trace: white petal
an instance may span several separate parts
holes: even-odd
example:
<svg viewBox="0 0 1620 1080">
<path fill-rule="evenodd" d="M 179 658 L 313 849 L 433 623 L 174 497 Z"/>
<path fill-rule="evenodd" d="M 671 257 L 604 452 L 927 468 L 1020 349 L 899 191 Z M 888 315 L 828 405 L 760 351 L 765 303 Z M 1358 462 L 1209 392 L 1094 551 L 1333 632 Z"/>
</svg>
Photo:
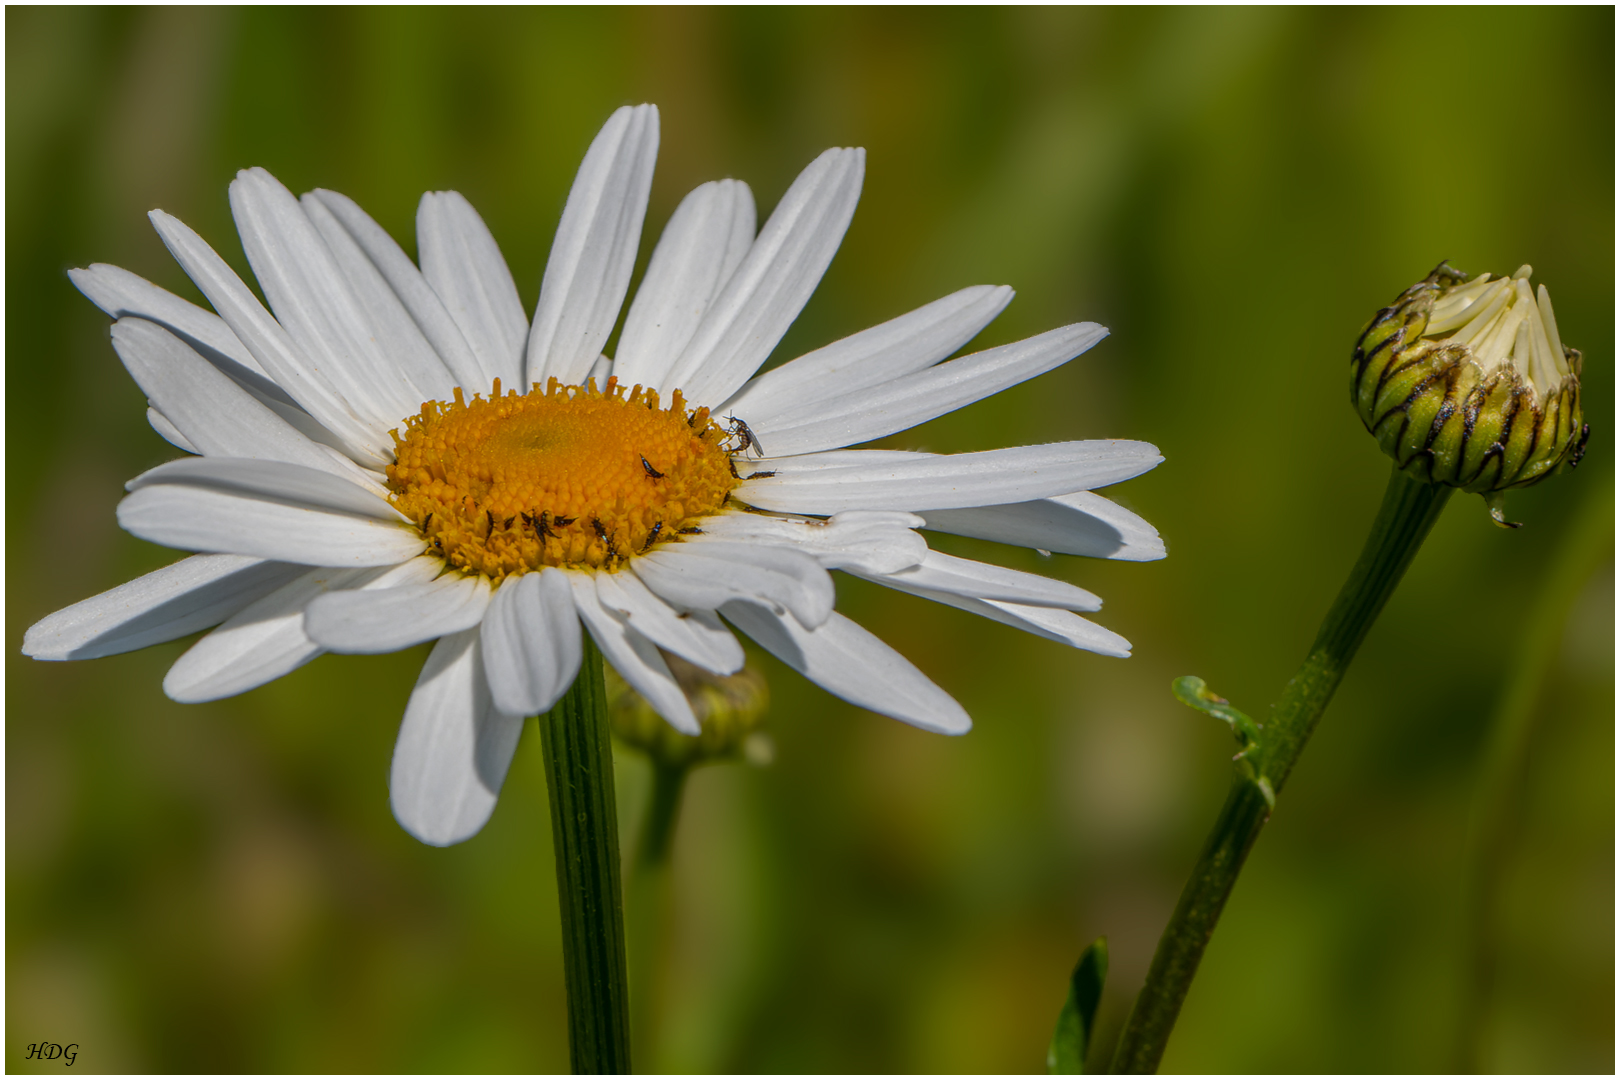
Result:
<svg viewBox="0 0 1620 1080">
<path fill-rule="evenodd" d="M 660 647 L 716 674 L 729 675 L 741 670 L 745 661 L 744 651 L 734 636 L 704 611 L 679 614 L 653 593 L 632 572 L 594 574 L 598 599 L 604 608 L 621 616 L 636 630 Z"/>
<path fill-rule="evenodd" d="M 939 454 L 918 451 L 863 449 L 859 450 L 836 450 L 781 458 L 765 457 L 750 462 L 752 472 L 766 471 L 788 475 L 802 476 L 819 471 L 866 468 L 903 462 L 917 462 L 940 458 Z"/>
<path fill-rule="evenodd" d="M 132 493 L 118 505 L 118 521 L 128 531 L 152 542 L 198 551 L 242 554 L 321 566 L 377 566 L 403 562 L 420 553 L 425 545 L 419 533 L 403 523 L 386 523 L 376 506 L 393 509 L 375 496 L 326 473 L 278 463 L 196 457 L 166 464 L 131 481 Z"/>
<path fill-rule="evenodd" d="M 126 483 L 126 488 L 132 492 L 155 485 L 192 485 L 256 496 L 294 505 L 371 518 L 392 524 L 407 520 L 383 498 L 333 473 L 291 463 L 243 458 L 214 457 L 181 459 L 156 466 Z"/>
<path fill-rule="evenodd" d="M 1564 351 L 1547 288 L 1544 283 L 1537 289 L 1537 304 L 1549 350 L 1560 375 L 1567 374 L 1570 369 Z"/>
<path fill-rule="evenodd" d="M 853 457 L 850 467 L 829 466 L 829 454 L 800 471 L 791 457 L 760 464 L 777 472 L 774 477 L 747 481 L 734 492 L 738 499 L 763 509 L 797 513 L 829 514 L 851 509 L 927 510 L 1023 501 L 1109 485 L 1143 473 L 1164 459 L 1151 444 L 1126 440 L 1090 440 L 1039 445 L 963 454 L 910 458 L 864 459 Z"/>
<path fill-rule="evenodd" d="M 601 604 L 591 573 L 568 572 L 579 615 L 608 663 L 668 722 L 681 733 L 697 736 L 701 729 L 685 695 L 674 678 L 655 644 Z"/>
<path fill-rule="evenodd" d="M 793 411 L 777 425 L 754 429 L 773 455 L 794 455 L 859 444 L 912 427 L 1056 368 L 1085 351 L 1107 335 L 1107 330 L 1091 322 L 1060 328 L 1029 339 L 966 356 L 868 388 L 842 394 Z"/>
<path fill-rule="evenodd" d="M 327 445 L 318 443 L 317 447 L 327 460 L 329 469 L 336 475 L 350 481 L 379 498 L 386 500 L 391 495 L 385 473 L 366 468 L 338 450 Z"/>
<path fill-rule="evenodd" d="M 392 445 L 384 430 L 362 421 L 333 385 L 227 265 L 194 231 L 160 210 L 149 215 L 166 246 L 262 368 L 293 400 L 340 440 L 345 451 L 359 460 L 381 466 L 392 460 Z"/>
<path fill-rule="evenodd" d="M 1068 611 L 985 599 L 984 604 L 1007 617 L 997 620 L 1081 649 L 1102 655 L 1126 659 L 1131 653 L 1131 642 L 1116 633 Z"/>
<path fill-rule="evenodd" d="M 844 616 L 835 613 L 816 630 L 807 630 L 790 615 L 779 616 L 758 605 L 733 600 L 720 613 L 760 645 L 825 689 L 844 700 L 928 731 L 961 735 L 971 729 L 971 719 L 959 704 L 886 643 Z"/>
<path fill-rule="evenodd" d="M 745 256 L 754 239 L 756 222 L 754 201 L 747 185 L 733 179 L 702 184 L 684 199 L 665 228 L 627 316 L 614 360 L 621 382 L 658 388 L 698 327 L 702 317 Z"/>
<path fill-rule="evenodd" d="M 298 405 L 290 395 L 265 374 L 258 361 L 220 316 L 194 305 L 125 270 L 105 264 L 94 264 L 90 268 L 70 270 L 68 275 L 84 294 L 114 318 L 135 317 L 161 324 L 221 372 L 249 392 L 252 397 L 312 441 L 327 445 L 347 454 L 355 453 L 350 446 Z M 154 424 L 167 439 L 172 434 Z M 190 446 L 176 442 L 181 448 L 196 453 Z"/>
<path fill-rule="evenodd" d="M 322 568 L 312 570 L 247 606 L 197 642 L 170 668 L 163 683 L 165 693 L 177 702 L 194 703 L 216 700 L 242 693 L 287 674 L 320 655 L 323 650 L 303 633 L 303 611 L 311 600 L 330 589 L 354 588 L 379 575 L 377 570 L 341 570 Z"/>
<path fill-rule="evenodd" d="M 425 400 L 446 399 L 458 382 L 417 325 L 407 307 L 376 264 L 327 205 L 313 193 L 306 193 L 299 201 L 304 213 L 325 243 L 375 334 L 375 345 L 388 366 L 398 371 L 400 379 L 412 393 L 417 407 Z"/>
<path fill-rule="evenodd" d="M 1142 518 L 1094 492 L 1079 492 L 1043 500 L 981 507 L 926 511 L 923 515 L 928 529 L 1054 552 L 1129 561 L 1150 561 L 1165 557 L 1165 546 L 1157 531 Z"/>
<path fill-rule="evenodd" d="M 154 431 L 171 444 L 191 454 L 201 454 L 200 450 L 188 440 L 170 420 L 155 408 L 148 407 L 147 418 Z"/>
<path fill-rule="evenodd" d="M 1037 606 L 1089 611 L 1099 610 L 1103 601 L 1096 595 L 1065 582 L 1037 575 L 947 555 L 940 552 L 928 551 L 921 564 L 898 572 L 883 575 L 859 574 L 882 584 L 911 591 L 930 591 Z"/>
<path fill-rule="evenodd" d="M 416 222 L 419 257 L 423 276 L 441 300 L 477 360 L 482 377 L 466 388 L 488 393 L 493 379 L 499 377 L 506 389 L 526 390 L 522 377 L 522 353 L 528 327 L 512 275 L 491 232 L 471 204 L 458 191 L 426 192 L 419 205 Z"/>
<path fill-rule="evenodd" d="M 623 306 L 641 234 L 659 143 L 659 119 L 656 106 L 644 105 L 618 109 L 594 139 L 576 175 L 547 262 L 527 349 L 526 380 L 544 385 L 552 375 L 565 384 L 581 383 L 602 350 Z"/>
<path fill-rule="evenodd" d="M 911 587 L 896 577 L 875 579 L 892 588 L 964 610 L 1057 642 L 1103 655 L 1124 658 L 1130 655 L 1131 645 L 1125 638 L 1069 611 L 958 595 L 953 593 Z"/>
<path fill-rule="evenodd" d="M 702 544 L 717 540 L 741 540 L 792 546 L 811 555 L 826 569 L 852 568 L 882 575 L 920 564 L 928 550 L 926 543 L 914 530 L 923 524 L 923 519 L 914 514 L 865 510 L 844 512 L 828 519 L 777 517 L 760 513 L 729 511 L 704 520 L 702 536 L 688 538 L 685 543 Z"/>
<path fill-rule="evenodd" d="M 22 652 L 38 660 L 90 659 L 121 653 L 172 640 L 216 624 L 306 571 L 305 567 L 233 555 L 200 555 L 187 558 L 52 614 L 27 630 Z"/>
<path fill-rule="evenodd" d="M 815 289 L 838 248 L 858 202 L 864 170 L 864 149 L 831 149 L 822 154 L 800 174 L 771 215 L 751 249 L 705 317 L 665 381 L 666 389 L 681 388 L 694 405 L 723 401 L 751 377 L 769 355 Z"/>
<path fill-rule="evenodd" d="M 497 707 L 506 713 L 532 715 L 548 711 L 576 680 L 582 657 L 580 631 L 566 574 L 549 566 L 540 572 L 508 576 L 494 595 L 483 622 L 483 667 Z"/>
<path fill-rule="evenodd" d="M 329 190 L 317 189 L 310 194 L 327 207 L 376 266 L 451 374 L 454 385 L 477 389 L 490 385 L 494 372 L 484 370 L 444 303 L 417 267 L 388 233 L 348 197 Z M 517 316 L 523 317 L 519 303 Z"/>
<path fill-rule="evenodd" d="M 599 389 L 605 387 L 607 379 L 614 373 L 614 361 L 606 355 L 600 355 L 592 366 L 586 378 L 586 382 L 594 382 Z"/>
<path fill-rule="evenodd" d="M 342 475 L 332 458 L 168 330 L 139 318 L 122 318 L 112 327 L 111 339 L 116 352 L 147 397 L 197 454 L 212 456 L 280 461 Z"/>
<path fill-rule="evenodd" d="M 936 364 L 967 344 L 1005 308 L 1015 294 L 1008 286 L 976 286 L 962 290 L 896 318 L 818 349 L 755 377 L 716 411 L 740 416 L 759 432 L 790 423 L 805 407 L 834 396 L 874 386 Z"/>
<path fill-rule="evenodd" d="M 354 476 L 364 470 L 352 460 L 353 449 L 296 404 L 286 392 L 257 371 L 250 371 L 197 338 L 177 331 L 171 322 L 131 313 L 121 319 L 142 319 L 162 326 L 218 371 L 248 393 L 248 397 L 321 449 L 322 468 L 333 468 L 328 463 L 335 455 L 340 476 Z M 149 415 L 147 419 L 162 437 L 189 453 L 201 453 L 167 415 L 158 420 Z M 84 270 L 70 270 L 70 275 L 84 274 Z M 220 316 L 203 313 L 218 322 Z M 148 285 L 152 290 L 162 292 L 156 285 Z M 186 302 L 170 296 L 178 305 Z M 118 267 L 103 267 L 114 271 Z"/>
<path fill-rule="evenodd" d="M 263 387 L 286 396 L 269 378 L 249 351 L 220 317 L 171 293 L 127 270 L 108 264 L 92 264 L 89 268 L 69 270 L 69 276 L 74 285 L 99 308 L 115 319 L 131 315 L 162 324 L 196 348 L 208 359 L 240 381 L 246 376 L 257 380 Z"/>
<path fill-rule="evenodd" d="M 420 407 L 424 395 L 405 378 L 402 369 L 382 350 L 383 338 L 328 247 L 293 194 L 261 167 L 240 171 L 229 187 L 231 205 L 246 256 L 276 318 L 360 419 L 383 432 Z"/>
<path fill-rule="evenodd" d="M 399 824 L 420 841 L 440 847 L 461 842 L 479 831 L 491 815 L 522 732 L 523 717 L 501 713 L 494 705 L 483 676 L 478 632 L 476 628 L 442 638 L 431 653 L 411 695 L 397 741 L 389 781 L 391 807 Z"/>
<path fill-rule="evenodd" d="M 311 603 L 305 615 L 305 633 L 324 647 L 338 653 L 386 653 L 475 627 L 481 622 L 490 601 L 492 591 L 486 578 L 448 574 L 434 578 L 444 568 L 442 559 L 422 555 L 409 565 L 418 566 L 421 579 L 391 588 L 340 592 L 320 597 Z"/>
<path fill-rule="evenodd" d="M 147 487 L 126 497 L 117 508 L 119 524 L 142 539 L 183 550 L 245 554 L 311 565 L 376 566 L 399 563 L 420 554 L 425 545 L 410 530 L 371 519 L 307 509 L 197 486 L 164 484 Z"/>
<path fill-rule="evenodd" d="M 810 555 L 790 548 L 732 541 L 715 540 L 704 544 L 683 544 L 661 547 L 632 561 L 632 569 L 653 592 L 675 606 L 689 610 L 714 610 L 730 599 L 758 600 L 774 607 L 787 608 L 805 625 L 820 625 L 832 610 L 834 591 L 830 576 Z"/>
<path fill-rule="evenodd" d="M 327 458 L 333 469 L 334 474 L 348 480 L 381 499 L 386 500 L 391 493 L 388 487 L 387 477 L 383 472 L 365 467 L 336 449 L 324 444 L 317 444 L 318 448 Z"/>
</svg>

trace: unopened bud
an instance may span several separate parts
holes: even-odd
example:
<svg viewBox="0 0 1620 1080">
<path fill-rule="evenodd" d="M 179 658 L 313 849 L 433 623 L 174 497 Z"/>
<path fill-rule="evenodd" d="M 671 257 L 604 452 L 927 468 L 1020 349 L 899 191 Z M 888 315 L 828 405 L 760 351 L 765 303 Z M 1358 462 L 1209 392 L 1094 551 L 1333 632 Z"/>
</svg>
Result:
<svg viewBox="0 0 1620 1080">
<path fill-rule="evenodd" d="M 1486 495 L 1493 517 L 1502 525 L 1501 498 L 1506 489 L 1527 486 L 1581 460 L 1588 434 L 1580 402 L 1581 353 L 1562 344 L 1545 284 L 1532 294 L 1528 264 L 1506 279 L 1484 274 L 1472 279 L 1444 263 L 1376 314 L 1359 338 L 1351 362 L 1351 399 L 1363 423 L 1402 470 L 1417 479 Z"/>
<path fill-rule="evenodd" d="M 755 764 L 767 763 L 771 755 L 768 738 L 757 728 L 768 703 L 768 686 L 763 674 L 750 666 L 731 676 L 719 676 L 668 653 L 662 655 L 683 691 L 700 725 L 700 735 L 693 737 L 679 733 L 609 667 L 607 671 L 608 717 L 613 734 L 625 744 L 639 749 L 660 764 L 685 768 L 713 761 L 744 759 Z"/>
</svg>

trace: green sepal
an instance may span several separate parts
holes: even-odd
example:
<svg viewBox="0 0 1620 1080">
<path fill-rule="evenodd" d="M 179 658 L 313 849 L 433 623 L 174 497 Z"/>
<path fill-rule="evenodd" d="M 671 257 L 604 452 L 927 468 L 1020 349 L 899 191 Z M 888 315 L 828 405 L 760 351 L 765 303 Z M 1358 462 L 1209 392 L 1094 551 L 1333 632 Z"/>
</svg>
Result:
<svg viewBox="0 0 1620 1080">
<path fill-rule="evenodd" d="M 1079 1074 L 1084 1072 L 1084 1062 L 1091 1044 L 1095 1018 L 1100 1002 L 1108 965 L 1106 938 L 1099 938 L 1083 952 L 1072 973 L 1067 997 L 1060 1013 L 1047 1055 L 1047 1071 L 1051 1074 Z"/>
<path fill-rule="evenodd" d="M 1254 766 L 1262 745 L 1262 725 L 1210 690 L 1203 679 L 1193 676 L 1184 676 L 1172 680 L 1172 694 L 1183 704 L 1225 722 L 1230 728 L 1241 749 L 1233 758 L 1242 773 L 1255 784 L 1269 806 L 1274 806 L 1275 794 L 1270 780 Z"/>
<path fill-rule="evenodd" d="M 1506 491 L 1495 491 L 1484 495 L 1490 515 L 1494 523 L 1500 527 L 1508 529 L 1518 529 L 1523 523 L 1508 521 L 1505 514 Z"/>
</svg>

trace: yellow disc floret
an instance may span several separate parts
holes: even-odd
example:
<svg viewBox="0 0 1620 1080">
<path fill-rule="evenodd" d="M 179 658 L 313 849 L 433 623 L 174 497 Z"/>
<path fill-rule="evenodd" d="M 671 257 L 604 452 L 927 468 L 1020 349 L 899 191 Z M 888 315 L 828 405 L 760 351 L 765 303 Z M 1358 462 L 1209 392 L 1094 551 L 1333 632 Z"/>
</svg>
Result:
<svg viewBox="0 0 1620 1080">
<path fill-rule="evenodd" d="M 433 553 L 441 554 L 450 566 L 496 580 L 547 566 L 617 569 L 629 558 L 675 538 L 721 508 L 738 481 L 724 445 L 730 435 L 702 408 L 687 413 L 680 391 L 674 391 L 669 409 L 660 409 L 658 393 L 637 386 L 628 392 L 610 377 L 605 386 L 563 386 L 553 377 L 544 389 L 502 395 L 498 378 L 489 398 L 466 402 L 459 387 L 452 402 L 425 402 L 419 415 L 408 418 L 404 434 L 394 431 L 396 463 L 386 469 L 394 506 L 421 529 Z"/>
</svg>

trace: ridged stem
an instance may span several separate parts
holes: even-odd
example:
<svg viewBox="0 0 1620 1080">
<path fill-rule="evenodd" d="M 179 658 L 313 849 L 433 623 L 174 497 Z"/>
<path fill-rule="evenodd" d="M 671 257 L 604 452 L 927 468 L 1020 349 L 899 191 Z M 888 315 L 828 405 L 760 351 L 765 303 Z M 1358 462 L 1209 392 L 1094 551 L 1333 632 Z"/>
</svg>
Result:
<svg viewBox="0 0 1620 1080">
<path fill-rule="evenodd" d="M 1395 469 L 1360 557 L 1323 622 L 1310 653 L 1263 724 L 1257 749 L 1248 756 L 1255 777 L 1268 781 L 1273 792 L 1280 792 L 1363 639 L 1395 588 L 1449 498 L 1452 488 L 1422 483 Z M 1122 1073 L 1155 1073 L 1205 950 L 1255 839 L 1270 816 L 1270 801 L 1255 780 L 1238 774 L 1156 951 L 1149 973 L 1116 1048 L 1112 1071 Z"/>
<path fill-rule="evenodd" d="M 539 718 L 549 790 L 562 933 L 571 1069 L 575 1074 L 630 1073 L 627 975 L 614 783 L 601 655 L 588 635 L 584 635 L 582 666 L 573 686 L 550 712 Z"/>
</svg>

